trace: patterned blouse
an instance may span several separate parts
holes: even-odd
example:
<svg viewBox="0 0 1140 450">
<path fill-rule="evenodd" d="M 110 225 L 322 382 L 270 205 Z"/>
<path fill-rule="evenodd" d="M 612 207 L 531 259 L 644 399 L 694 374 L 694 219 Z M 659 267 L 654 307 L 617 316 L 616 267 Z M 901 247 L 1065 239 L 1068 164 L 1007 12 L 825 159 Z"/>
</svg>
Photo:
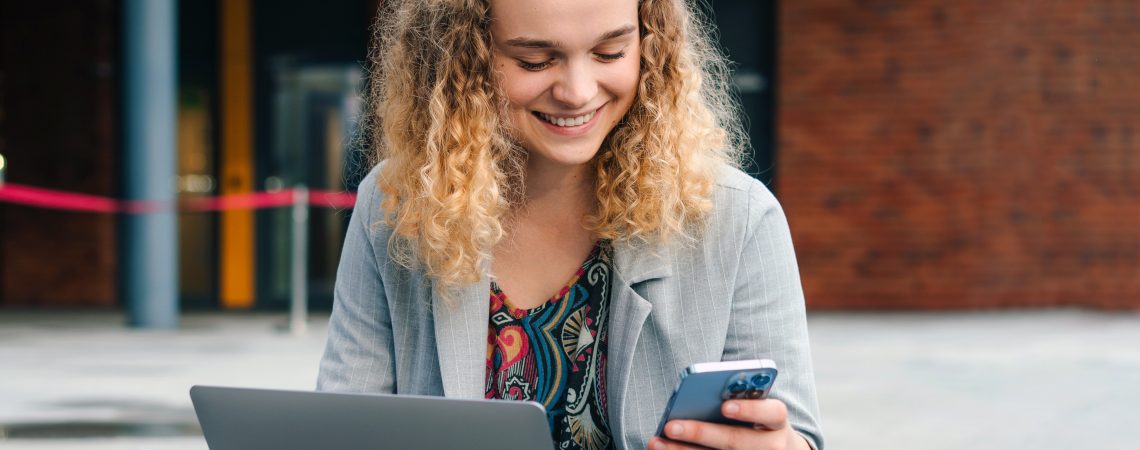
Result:
<svg viewBox="0 0 1140 450">
<path fill-rule="evenodd" d="M 576 274 L 558 294 L 542 305 L 528 310 L 514 307 L 493 280 L 491 286 L 485 395 L 487 399 L 535 400 L 545 407 L 553 439 L 558 449 L 610 449 L 614 448 L 608 422 L 605 378 L 612 260 L 612 248 L 607 240 L 598 243 Z"/>
</svg>

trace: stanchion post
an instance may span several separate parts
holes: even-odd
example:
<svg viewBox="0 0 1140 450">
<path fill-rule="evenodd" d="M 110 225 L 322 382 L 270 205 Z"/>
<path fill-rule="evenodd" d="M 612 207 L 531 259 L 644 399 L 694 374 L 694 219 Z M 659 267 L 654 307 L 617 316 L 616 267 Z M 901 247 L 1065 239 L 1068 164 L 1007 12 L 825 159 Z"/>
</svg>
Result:
<svg viewBox="0 0 1140 450">
<path fill-rule="evenodd" d="M 309 193 L 305 185 L 297 185 L 293 191 L 293 197 L 292 216 L 293 220 L 292 233 L 292 289 L 289 325 L 290 332 L 295 335 L 301 335 L 306 332 L 307 318 L 307 260 L 308 238 L 309 204 Z"/>
<path fill-rule="evenodd" d="M 0 154 L 0 188 L 2 188 L 4 184 L 4 179 L 6 168 L 6 161 L 3 155 L 4 154 Z"/>
</svg>

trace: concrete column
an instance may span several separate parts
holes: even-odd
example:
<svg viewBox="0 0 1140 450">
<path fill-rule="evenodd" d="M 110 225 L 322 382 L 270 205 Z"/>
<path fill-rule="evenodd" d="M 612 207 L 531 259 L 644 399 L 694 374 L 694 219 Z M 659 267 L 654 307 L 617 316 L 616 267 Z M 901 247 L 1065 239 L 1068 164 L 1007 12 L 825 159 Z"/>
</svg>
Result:
<svg viewBox="0 0 1140 450">
<path fill-rule="evenodd" d="M 123 22 L 124 72 L 123 87 L 124 147 L 122 173 L 124 198 L 134 200 L 150 200 L 173 204 L 176 199 L 176 187 L 177 9 L 177 0 L 123 0 Z M 129 313 L 129 324 L 133 327 L 171 329 L 178 327 L 177 211 L 167 210 L 142 214 L 123 214 L 121 230 L 121 272 L 120 289 Z"/>
</svg>

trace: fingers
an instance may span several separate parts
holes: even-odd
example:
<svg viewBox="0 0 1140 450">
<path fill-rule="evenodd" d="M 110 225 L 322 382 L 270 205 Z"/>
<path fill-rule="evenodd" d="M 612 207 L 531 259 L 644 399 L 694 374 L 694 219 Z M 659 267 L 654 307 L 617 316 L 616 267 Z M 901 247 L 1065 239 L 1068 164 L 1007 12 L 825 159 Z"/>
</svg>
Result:
<svg viewBox="0 0 1140 450">
<path fill-rule="evenodd" d="M 769 436 L 778 433 L 770 431 L 761 431 L 746 427 L 687 420 L 673 420 L 666 425 L 665 434 L 670 440 L 682 442 L 692 447 L 679 446 L 674 447 L 672 443 L 662 449 L 712 448 L 728 450 L 745 449 L 769 449 L 782 448 L 774 446 L 777 442 L 783 442 L 783 437 Z"/>
<path fill-rule="evenodd" d="M 764 400 L 736 400 L 725 402 L 722 406 L 722 412 L 726 417 L 757 425 L 753 427 L 720 424 L 689 420 L 673 420 L 665 425 L 665 435 L 668 439 L 655 438 L 651 441 L 650 450 L 690 449 L 707 448 L 731 450 L 738 449 L 784 449 L 788 444 L 789 429 L 787 419 L 787 408 L 783 402 L 773 399 Z"/>
<path fill-rule="evenodd" d="M 722 414 L 728 418 L 750 423 L 756 424 L 758 429 L 778 430 L 788 426 L 787 417 L 787 407 L 782 401 L 775 399 L 765 399 L 761 400 L 732 400 L 722 403 Z"/>
</svg>

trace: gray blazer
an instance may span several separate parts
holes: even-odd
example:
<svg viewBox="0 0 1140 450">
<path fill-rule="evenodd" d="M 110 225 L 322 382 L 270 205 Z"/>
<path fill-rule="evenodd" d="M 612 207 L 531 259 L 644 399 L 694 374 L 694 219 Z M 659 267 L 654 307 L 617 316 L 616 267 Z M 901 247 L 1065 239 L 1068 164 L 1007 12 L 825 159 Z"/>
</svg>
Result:
<svg viewBox="0 0 1140 450">
<path fill-rule="evenodd" d="M 645 449 L 683 368 L 698 362 L 768 358 L 775 360 L 780 372 L 772 396 L 787 403 L 791 424 L 818 449 L 822 446 L 802 289 L 786 219 L 774 196 L 762 184 L 738 170 L 725 168 L 713 192 L 714 208 L 704 235 L 695 242 L 652 246 L 615 242 L 607 379 L 609 423 L 618 449 Z M 388 243 L 392 230 L 380 220 L 381 195 L 376 187 L 376 168 L 361 183 L 356 206 L 350 222 L 335 285 L 335 300 L 317 385 L 318 390 L 427 395 L 474 399 L 484 398 L 489 303 L 489 278 L 463 288 L 451 308 L 433 296 L 432 283 L 420 272 L 407 269 L 388 258 Z"/>
</svg>

